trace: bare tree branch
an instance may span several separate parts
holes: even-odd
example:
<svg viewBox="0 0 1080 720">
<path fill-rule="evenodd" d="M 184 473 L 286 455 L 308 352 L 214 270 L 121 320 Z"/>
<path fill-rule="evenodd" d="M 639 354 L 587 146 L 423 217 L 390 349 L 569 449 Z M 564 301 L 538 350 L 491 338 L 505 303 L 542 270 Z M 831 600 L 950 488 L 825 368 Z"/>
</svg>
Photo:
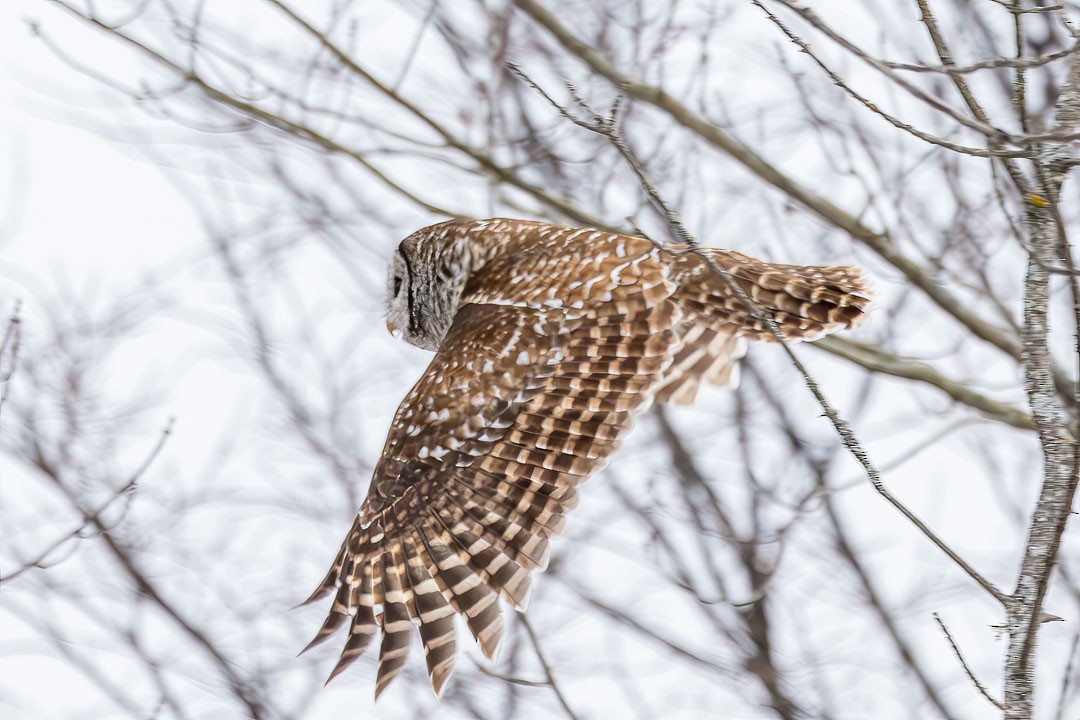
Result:
<svg viewBox="0 0 1080 720">
<path fill-rule="evenodd" d="M 1027 391 L 1043 454 L 1044 464 L 1039 498 L 1032 517 L 1016 587 L 1008 606 L 1009 647 L 1005 670 L 1005 719 L 1010 720 L 1032 717 L 1034 697 L 1032 661 L 1042 604 L 1072 505 L 1080 470 L 1074 426 L 1054 388 L 1049 341 L 1049 274 L 1045 266 L 1058 258 L 1058 227 L 1048 203 L 1030 202 L 1025 223 L 1032 251 L 1025 280 L 1024 309 L 1024 351 L 1022 361 Z M 1074 60 L 1058 101 L 1057 121 L 1061 126 L 1074 126 L 1080 122 L 1080 62 Z M 1050 182 L 1041 190 L 1056 204 L 1060 187 L 1065 178 L 1063 164 L 1072 158 L 1072 147 L 1061 146 L 1043 148 L 1039 160 Z"/>
</svg>

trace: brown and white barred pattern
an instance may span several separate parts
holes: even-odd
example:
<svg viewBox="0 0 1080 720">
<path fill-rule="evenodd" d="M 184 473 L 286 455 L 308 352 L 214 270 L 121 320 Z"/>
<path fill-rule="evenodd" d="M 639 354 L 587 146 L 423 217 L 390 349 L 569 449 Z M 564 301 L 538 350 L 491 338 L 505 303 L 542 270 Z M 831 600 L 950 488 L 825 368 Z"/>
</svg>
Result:
<svg viewBox="0 0 1080 720">
<path fill-rule="evenodd" d="M 403 667 L 414 626 L 419 632 L 432 685 L 439 694 L 452 671 L 455 655 L 454 614 L 460 614 L 485 655 L 493 656 L 503 627 L 497 598 L 522 611 L 527 603 L 531 570 L 547 566 L 549 540 L 562 530 L 565 514 L 577 504 L 577 487 L 604 464 L 630 428 L 634 416 L 652 401 L 691 403 L 701 382 L 728 384 L 748 338 L 770 340 L 770 333 L 702 256 L 679 247 L 658 248 L 650 240 L 589 229 L 569 229 L 522 220 L 450 221 L 418 231 L 400 245 L 410 272 L 409 325 L 417 308 L 427 308 L 431 333 L 425 344 L 439 347 L 433 361 L 398 409 L 364 504 L 329 573 L 309 601 L 334 593 L 330 611 L 312 646 L 348 624 L 347 640 L 331 679 L 357 658 L 381 631 L 376 698 Z M 786 340 L 811 339 L 859 323 L 869 302 L 866 284 L 859 268 L 786 266 L 767 263 L 731 251 L 704 250 L 702 254 L 733 277 L 758 307 L 772 315 Z"/>
</svg>

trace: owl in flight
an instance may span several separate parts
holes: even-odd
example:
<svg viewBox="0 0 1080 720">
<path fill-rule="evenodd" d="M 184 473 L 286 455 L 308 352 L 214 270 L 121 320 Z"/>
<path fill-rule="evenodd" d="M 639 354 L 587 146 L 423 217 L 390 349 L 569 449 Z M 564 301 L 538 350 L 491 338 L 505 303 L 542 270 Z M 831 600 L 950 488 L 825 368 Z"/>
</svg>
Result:
<svg viewBox="0 0 1080 720">
<path fill-rule="evenodd" d="M 391 261 L 387 287 L 388 329 L 411 344 L 436 352 L 429 366 L 397 410 L 366 498 L 330 570 L 308 602 L 333 594 L 329 615 L 309 648 L 347 624 L 347 640 L 331 679 L 357 658 L 381 631 L 376 698 L 403 667 L 414 629 L 420 634 L 431 684 L 438 695 L 452 671 L 455 657 L 454 615 L 460 614 L 486 657 L 494 654 L 503 628 L 498 598 L 520 611 L 527 605 L 531 571 L 547 566 L 549 540 L 561 531 L 566 513 L 577 504 L 577 487 L 605 464 L 639 414 L 652 402 L 690 403 L 701 382 L 729 384 L 747 339 L 773 340 L 761 312 L 771 315 L 785 340 L 811 339 L 858 324 L 870 300 L 860 268 L 791 266 L 767 263 L 732 251 L 657 245 L 647 239 L 586 228 L 576 229 L 518 220 L 452 220 L 425 228 L 403 240 Z M 752 314 L 729 283 L 735 282 L 761 311 Z"/>
</svg>

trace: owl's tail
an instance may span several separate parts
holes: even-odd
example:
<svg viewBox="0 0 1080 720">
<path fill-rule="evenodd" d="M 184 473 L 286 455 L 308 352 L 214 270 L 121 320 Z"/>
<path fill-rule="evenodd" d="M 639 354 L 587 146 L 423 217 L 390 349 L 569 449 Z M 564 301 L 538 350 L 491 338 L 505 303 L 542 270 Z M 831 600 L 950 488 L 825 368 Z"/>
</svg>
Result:
<svg viewBox="0 0 1080 720">
<path fill-rule="evenodd" d="M 685 253 L 674 260 L 678 288 L 672 298 L 685 313 L 680 328 L 682 344 L 655 395 L 657 401 L 681 404 L 692 402 L 701 381 L 727 386 L 737 382 L 738 361 L 745 353 L 745 339 L 772 341 L 776 340 L 763 316 L 772 317 L 781 337 L 789 341 L 814 340 L 833 332 L 854 327 L 864 320 L 870 301 L 870 289 L 861 269 L 853 266 L 798 266 L 767 263 L 733 251 L 706 249 L 699 254 Z M 740 297 L 731 285 L 736 282 L 745 297 Z M 748 308 L 745 299 L 751 300 L 756 309 Z"/>
<path fill-rule="evenodd" d="M 752 312 L 734 290 L 725 274 L 739 286 L 748 299 L 774 319 L 783 338 L 790 341 L 813 340 L 833 332 L 857 326 L 864 318 L 870 302 L 870 287 L 861 269 L 853 266 L 800 266 L 769 263 L 732 251 L 720 250 L 704 250 L 701 255 L 688 253 L 679 257 L 676 263 L 680 287 L 673 297 L 695 322 L 738 336 L 764 340 L 774 339 L 765 321 Z"/>
</svg>

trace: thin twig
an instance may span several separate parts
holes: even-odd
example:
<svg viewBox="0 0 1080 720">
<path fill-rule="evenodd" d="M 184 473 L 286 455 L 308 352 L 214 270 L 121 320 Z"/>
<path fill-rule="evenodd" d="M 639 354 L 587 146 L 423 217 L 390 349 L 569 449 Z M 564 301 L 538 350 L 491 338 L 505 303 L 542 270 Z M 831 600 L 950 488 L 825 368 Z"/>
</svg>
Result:
<svg viewBox="0 0 1080 720">
<path fill-rule="evenodd" d="M 6 329 L 0 344 L 0 393 L 0 412 L 7 399 L 10 387 L 10 381 L 17 367 L 21 343 L 21 320 L 20 315 L 21 301 L 16 301 Z"/>
<path fill-rule="evenodd" d="M 937 23 L 936 19 L 929 5 L 929 0 L 915 0 L 920 12 L 920 20 L 926 29 L 940 61 L 945 66 L 955 66 L 954 58 L 947 42 Z M 950 79 L 974 118 L 987 125 L 991 124 L 989 116 L 976 98 L 967 81 L 961 74 L 951 74 Z M 1000 156 L 999 160 L 1022 195 L 1029 194 L 1027 182 L 1014 159 Z M 1001 139 L 992 139 L 990 141 L 992 147 L 1000 147 L 1002 143 Z M 1018 66 L 1017 72 L 1022 72 Z"/>
<path fill-rule="evenodd" d="M 886 77 L 911 95 L 933 108 L 947 115 L 960 124 L 981 133 L 991 141 L 997 140 L 1014 144 L 1022 144 L 1017 138 L 1003 130 L 980 120 L 968 118 L 954 108 L 906 80 L 878 59 L 874 57 L 837 32 L 834 28 L 820 18 L 814 10 L 801 0 L 775 0 L 797 14 L 816 30 Z M 754 4 L 760 4 L 760 0 L 753 0 Z"/>
<path fill-rule="evenodd" d="M 574 712 L 568 703 L 559 685 L 556 681 L 550 665 L 543 652 L 537 635 L 528 619 L 527 615 L 523 612 L 518 616 L 529 637 L 534 649 L 536 656 L 542 667 L 548 684 L 556 696 L 567 717 L 573 720 L 578 720 L 578 716 Z"/>
<path fill-rule="evenodd" d="M 28 451 L 30 463 L 42 472 L 47 479 L 63 494 L 74 509 L 87 518 L 98 532 L 98 537 L 125 574 L 144 596 L 165 614 L 185 634 L 212 659 L 231 693 L 244 705 L 250 717 L 259 720 L 269 715 L 276 716 L 274 709 L 266 704 L 262 689 L 245 676 L 212 640 L 189 620 L 179 606 L 175 605 L 159 591 L 155 580 L 143 571 L 128 547 L 118 541 L 99 517 L 93 517 L 91 510 L 84 507 L 59 466 L 47 454 L 35 437 Z"/>
<path fill-rule="evenodd" d="M 686 229 L 675 211 L 661 196 L 647 178 L 644 169 L 633 152 L 629 148 L 619 127 L 619 113 L 622 101 L 621 97 L 616 97 L 607 117 L 597 115 L 579 98 L 573 85 L 567 83 L 568 90 L 582 109 L 592 115 L 587 119 L 579 118 L 561 105 L 536 83 L 516 64 L 510 63 L 508 69 L 539 94 L 566 119 L 578 126 L 607 138 L 632 169 L 650 200 L 682 243 L 694 248 L 698 243 Z"/>
<path fill-rule="evenodd" d="M 960 650 L 955 640 L 938 613 L 934 612 L 933 617 L 945 636 L 967 676 L 981 695 L 998 709 L 1003 711 L 1004 707 L 1003 704 L 992 696 L 986 688 L 978 679 L 967 663 Z"/>
<path fill-rule="evenodd" d="M 941 390 L 953 400 L 976 410 L 985 417 L 1024 430 L 1034 430 L 1034 423 L 1030 415 L 1021 409 L 993 399 L 960 382 L 947 377 L 929 364 L 896 356 L 876 346 L 838 337 L 827 337 L 810 344 L 815 348 L 845 359 L 871 371 L 923 383 Z"/>
<path fill-rule="evenodd" d="M 921 73 L 935 73 L 951 75 L 964 75 L 987 69 L 1033 69 L 1067 57 L 1080 51 L 1080 44 L 1073 44 L 1067 48 L 1037 57 L 1029 58 L 997 58 L 989 59 L 962 66 L 945 64 L 937 65 L 907 63 L 882 60 L 883 64 L 893 69 Z"/>
<path fill-rule="evenodd" d="M 1076 658 L 1078 646 L 1080 646 L 1080 632 L 1075 632 L 1071 645 L 1066 666 L 1063 672 L 1059 698 L 1054 718 L 1057 720 L 1062 720 L 1069 692 L 1069 688 L 1072 680 L 1074 663 Z"/>
<path fill-rule="evenodd" d="M 537 680 L 531 680 L 497 672 L 488 667 L 486 663 L 473 659 L 473 664 L 474 668 L 486 676 L 494 678 L 510 684 L 524 687 L 541 688 L 546 688 L 550 687 L 550 682 L 546 680 L 541 681 Z"/>
<path fill-rule="evenodd" d="M 287 16 L 337 59 L 342 65 L 396 104 L 408 112 L 442 138 L 448 146 L 468 156 L 486 173 L 496 179 L 518 188 L 537 198 L 546 205 L 571 218 L 592 225 L 598 224 L 597 220 L 586 215 L 578 208 L 564 199 L 554 196 L 539 186 L 527 181 L 476 148 L 469 145 L 452 133 L 428 114 L 388 86 L 381 82 L 369 72 L 360 66 L 343 50 L 281 0 L 263 0 L 267 3 L 276 7 Z"/>
<path fill-rule="evenodd" d="M 124 484 L 112 492 L 110 498 L 95 509 L 88 511 L 80 525 L 51 544 L 33 559 L 23 562 L 18 569 L 6 575 L 0 576 L 0 585 L 7 583 L 30 569 L 41 568 L 44 561 L 65 543 L 80 536 L 92 524 L 100 524 L 102 515 L 121 497 L 130 498 L 141 478 L 161 452 L 171 434 L 174 420 L 170 418 L 152 449 Z M 119 520 L 111 526 L 116 526 Z"/>
<path fill-rule="evenodd" d="M 980 157 L 1025 157 L 1031 154 L 1027 149 L 1013 150 L 976 148 L 953 143 L 921 130 L 889 113 L 885 112 L 881 107 L 856 91 L 825 63 L 802 38 L 790 30 L 782 20 L 770 11 L 758 0 L 753 0 L 753 4 L 760 8 L 765 13 L 767 18 L 777 26 L 781 32 L 817 65 L 829 77 L 830 81 L 871 112 L 878 115 L 895 127 L 925 142 L 959 153 Z M 993 141 L 998 135 L 987 135 L 989 143 Z"/>
</svg>

